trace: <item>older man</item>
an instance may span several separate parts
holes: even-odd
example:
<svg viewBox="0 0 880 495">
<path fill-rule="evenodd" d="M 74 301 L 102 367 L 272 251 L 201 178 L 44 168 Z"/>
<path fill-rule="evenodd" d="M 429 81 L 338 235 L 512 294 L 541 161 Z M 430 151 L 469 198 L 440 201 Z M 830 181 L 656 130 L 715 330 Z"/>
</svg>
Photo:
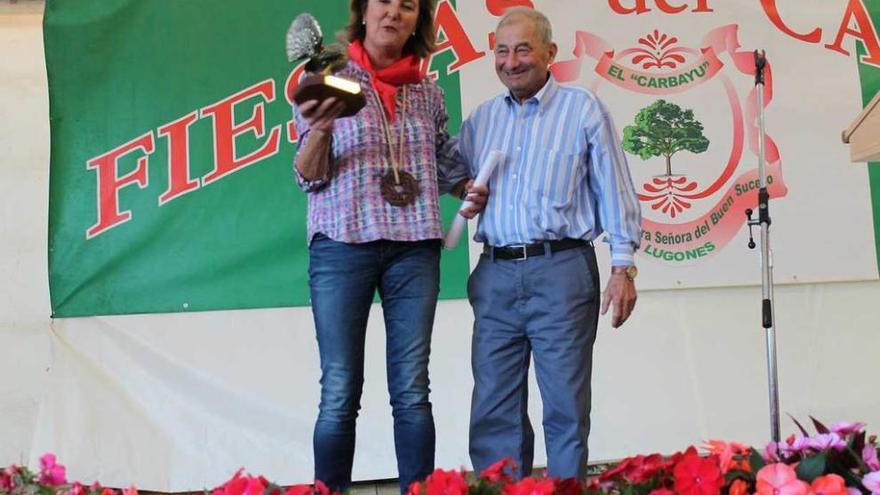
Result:
<svg viewBox="0 0 880 495">
<path fill-rule="evenodd" d="M 592 351 L 600 309 L 599 275 L 592 243 L 604 231 L 611 250 L 612 271 L 601 303 L 602 315 L 613 306 L 611 325 L 618 328 L 629 316 L 636 302 L 634 254 L 641 238 L 640 207 L 610 114 L 594 94 L 584 89 L 557 85 L 548 70 L 557 52 L 548 18 L 533 9 L 513 8 L 500 20 L 495 35 L 495 69 L 508 91 L 480 105 L 462 125 L 460 148 L 473 173 L 492 150 L 501 150 L 506 156 L 490 183 L 491 194 L 475 236 L 485 247 L 469 282 L 469 298 L 475 314 L 472 353 L 474 382 L 470 430 L 470 455 L 477 472 L 499 459 L 510 457 L 516 461 L 518 477 L 531 474 L 535 437 L 527 414 L 528 368 L 533 355 L 543 405 L 549 476 L 585 480 L 587 468 Z"/>
</svg>

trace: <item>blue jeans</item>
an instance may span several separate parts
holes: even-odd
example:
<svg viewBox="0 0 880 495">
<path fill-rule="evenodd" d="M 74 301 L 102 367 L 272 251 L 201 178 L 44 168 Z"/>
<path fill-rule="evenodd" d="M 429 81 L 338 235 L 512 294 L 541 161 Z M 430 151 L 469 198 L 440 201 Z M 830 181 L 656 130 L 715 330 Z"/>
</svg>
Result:
<svg viewBox="0 0 880 495">
<path fill-rule="evenodd" d="M 534 451 L 534 434 L 528 415 L 528 374 L 530 358 L 534 358 L 536 376 L 543 404 L 543 419 L 549 477 L 586 479 L 587 468 L 592 354 L 596 333 L 599 305 L 599 283 L 595 254 L 592 247 L 586 246 L 517 261 L 493 259 L 484 253 L 469 280 L 468 293 L 475 317 L 472 345 L 472 366 L 474 381 L 470 426 L 470 455 L 475 471 L 480 472 L 498 460 L 509 457 L 517 463 L 516 477 L 530 476 Z"/>
<path fill-rule="evenodd" d="M 385 319 L 387 381 L 394 421 L 394 437 L 401 491 L 405 491 L 410 483 L 426 478 L 434 469 L 435 432 L 429 393 L 428 367 L 432 329 L 439 288 L 440 241 L 436 240 L 414 242 L 380 241 L 358 244 L 337 242 L 319 234 L 310 245 L 310 289 L 322 370 L 319 412 L 314 432 L 315 479 L 322 481 L 335 491 L 345 490 L 350 485 L 355 443 L 355 428 L 363 385 L 364 349 L 367 320 L 375 291 L 379 291 Z"/>
</svg>

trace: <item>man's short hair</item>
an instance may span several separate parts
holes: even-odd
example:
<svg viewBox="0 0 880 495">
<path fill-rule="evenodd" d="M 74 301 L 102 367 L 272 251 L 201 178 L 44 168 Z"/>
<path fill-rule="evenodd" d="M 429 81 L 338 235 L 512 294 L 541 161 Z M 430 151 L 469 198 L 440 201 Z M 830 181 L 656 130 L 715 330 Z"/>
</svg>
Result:
<svg viewBox="0 0 880 495">
<path fill-rule="evenodd" d="M 548 45 L 552 43 L 552 28 L 549 19 L 541 12 L 532 8 L 522 6 L 518 6 L 506 10 L 504 14 L 499 21 L 496 28 L 496 32 L 503 26 L 513 22 L 519 18 L 524 17 L 531 21 L 534 26 L 539 39 L 544 43 Z"/>
</svg>

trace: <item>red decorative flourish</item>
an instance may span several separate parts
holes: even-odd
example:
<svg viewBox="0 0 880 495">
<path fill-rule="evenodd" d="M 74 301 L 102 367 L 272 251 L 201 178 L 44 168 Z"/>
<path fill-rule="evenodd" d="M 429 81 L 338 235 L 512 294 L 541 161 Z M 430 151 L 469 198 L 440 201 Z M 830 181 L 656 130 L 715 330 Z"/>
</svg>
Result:
<svg viewBox="0 0 880 495">
<path fill-rule="evenodd" d="M 688 198 L 686 194 L 696 189 L 699 184 L 695 181 L 690 181 L 686 176 L 666 176 L 664 177 L 654 177 L 651 182 L 643 184 L 643 188 L 651 195 L 640 195 L 640 199 L 650 201 L 652 201 L 651 208 L 656 211 L 657 209 L 673 218 L 683 211 L 692 207 L 691 203 L 682 198 Z"/>
<path fill-rule="evenodd" d="M 679 41 L 677 37 L 672 37 L 655 29 L 653 32 L 642 38 L 638 38 L 638 43 L 648 48 L 635 47 L 628 51 L 638 54 L 632 58 L 631 62 L 636 65 L 641 64 L 643 69 L 648 69 L 654 67 L 660 69 L 664 67 L 674 68 L 679 64 L 685 62 L 685 57 L 679 53 L 687 51 L 685 47 L 673 46 Z"/>
</svg>

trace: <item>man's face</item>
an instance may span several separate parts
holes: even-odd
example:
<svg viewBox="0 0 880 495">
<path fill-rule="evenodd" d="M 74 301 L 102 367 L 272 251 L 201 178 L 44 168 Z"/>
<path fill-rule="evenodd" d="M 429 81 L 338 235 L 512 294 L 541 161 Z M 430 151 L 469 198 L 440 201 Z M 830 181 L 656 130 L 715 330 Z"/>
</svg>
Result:
<svg viewBox="0 0 880 495">
<path fill-rule="evenodd" d="M 495 40 L 495 68 L 500 80 L 520 102 L 536 94 L 543 86 L 548 78 L 549 66 L 553 61 L 557 50 L 555 43 L 544 43 L 538 36 L 533 22 L 525 16 L 513 19 L 499 28 L 496 33 Z"/>
</svg>

